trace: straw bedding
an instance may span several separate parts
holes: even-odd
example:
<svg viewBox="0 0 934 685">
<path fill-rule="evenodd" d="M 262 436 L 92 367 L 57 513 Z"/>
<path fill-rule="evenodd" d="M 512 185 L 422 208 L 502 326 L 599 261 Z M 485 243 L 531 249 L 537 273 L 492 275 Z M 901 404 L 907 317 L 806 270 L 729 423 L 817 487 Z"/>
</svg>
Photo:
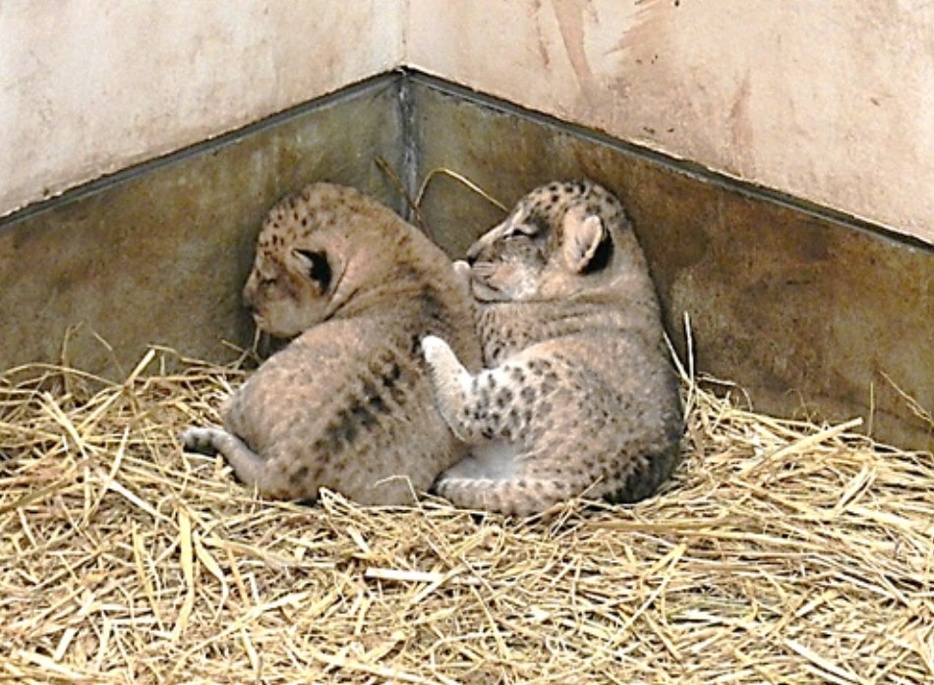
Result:
<svg viewBox="0 0 934 685">
<path fill-rule="evenodd" d="M 461 512 L 428 497 L 409 509 L 365 509 L 327 492 L 315 506 L 260 501 L 233 479 L 222 462 L 182 456 L 175 433 L 187 423 L 216 420 L 216 406 L 246 374 L 237 366 L 212 366 L 153 349 L 119 385 L 64 368 L 35 366 L 7 373 L 0 383 L 0 682 L 43 683 L 575 683 L 596 682 L 645 683 L 934 683 L 934 461 L 930 454 L 884 449 L 846 431 L 855 425 L 817 426 L 754 414 L 734 389 L 724 399 L 685 381 L 689 409 L 683 463 L 664 493 L 633 507 L 613 507 L 578 500 L 528 522 Z"/>
</svg>

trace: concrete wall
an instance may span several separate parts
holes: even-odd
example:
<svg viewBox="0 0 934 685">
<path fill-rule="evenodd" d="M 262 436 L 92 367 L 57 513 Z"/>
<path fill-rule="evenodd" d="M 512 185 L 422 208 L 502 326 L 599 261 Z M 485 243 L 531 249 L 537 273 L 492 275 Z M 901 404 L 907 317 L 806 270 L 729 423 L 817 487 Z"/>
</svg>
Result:
<svg viewBox="0 0 934 685">
<path fill-rule="evenodd" d="M 934 3 L 923 0 L 639 0 L 409 0 L 406 59 L 413 66 L 473 88 L 756 183 L 934 242 Z"/>
<path fill-rule="evenodd" d="M 403 60 L 404 3 L 399 0 L 310 0 L 274 2 L 235 0 L 228 2 L 140 2 L 61 0 L 8 0 L 0 5 L 0 216 L 84 182 L 204 140 L 396 66 Z"/>
</svg>

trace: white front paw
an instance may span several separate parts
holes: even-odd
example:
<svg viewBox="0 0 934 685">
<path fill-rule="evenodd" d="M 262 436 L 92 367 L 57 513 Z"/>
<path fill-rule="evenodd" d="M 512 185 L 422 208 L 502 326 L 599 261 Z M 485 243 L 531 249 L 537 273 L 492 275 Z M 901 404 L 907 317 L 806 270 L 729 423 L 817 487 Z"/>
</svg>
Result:
<svg viewBox="0 0 934 685">
<path fill-rule="evenodd" d="M 462 260 L 453 261 L 453 268 L 458 286 L 461 288 L 463 293 L 469 296 L 470 294 L 470 272 L 471 268 L 467 262 Z"/>
<path fill-rule="evenodd" d="M 450 347 L 442 338 L 432 335 L 428 335 L 422 339 L 421 344 L 422 349 L 425 359 L 430 365 L 435 366 L 443 362 L 444 359 L 452 354 Z"/>
</svg>

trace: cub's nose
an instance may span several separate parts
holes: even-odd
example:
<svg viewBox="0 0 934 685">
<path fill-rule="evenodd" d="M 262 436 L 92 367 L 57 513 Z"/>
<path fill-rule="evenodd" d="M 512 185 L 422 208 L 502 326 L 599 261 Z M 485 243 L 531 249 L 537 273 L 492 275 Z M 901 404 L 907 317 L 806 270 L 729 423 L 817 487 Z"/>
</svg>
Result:
<svg viewBox="0 0 934 685">
<path fill-rule="evenodd" d="M 252 317 L 256 310 L 252 295 L 253 295 L 252 290 L 248 287 L 241 292 L 241 302 L 243 306 Z"/>
</svg>

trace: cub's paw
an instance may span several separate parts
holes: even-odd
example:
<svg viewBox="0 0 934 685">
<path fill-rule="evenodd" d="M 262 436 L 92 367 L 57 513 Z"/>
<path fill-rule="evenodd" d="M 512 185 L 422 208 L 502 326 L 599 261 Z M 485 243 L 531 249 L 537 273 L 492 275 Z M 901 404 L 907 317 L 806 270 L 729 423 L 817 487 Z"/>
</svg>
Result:
<svg viewBox="0 0 934 685">
<path fill-rule="evenodd" d="M 184 430 L 179 434 L 179 438 L 185 451 L 203 454 L 211 456 L 215 455 L 218 451 L 216 444 L 218 439 L 224 432 L 222 429 L 209 427 L 191 427 Z"/>
<path fill-rule="evenodd" d="M 457 260 L 453 262 L 453 270 L 455 274 L 457 282 L 465 294 L 470 295 L 470 275 L 471 267 L 465 260 Z"/>
<path fill-rule="evenodd" d="M 452 265 L 454 270 L 457 275 L 467 279 L 469 276 L 471 266 L 464 260 L 455 260 Z"/>
<path fill-rule="evenodd" d="M 441 338 L 433 335 L 428 335 L 422 339 L 421 345 L 424 356 L 427 362 L 433 367 L 437 367 L 457 360 L 448 343 Z"/>
</svg>

